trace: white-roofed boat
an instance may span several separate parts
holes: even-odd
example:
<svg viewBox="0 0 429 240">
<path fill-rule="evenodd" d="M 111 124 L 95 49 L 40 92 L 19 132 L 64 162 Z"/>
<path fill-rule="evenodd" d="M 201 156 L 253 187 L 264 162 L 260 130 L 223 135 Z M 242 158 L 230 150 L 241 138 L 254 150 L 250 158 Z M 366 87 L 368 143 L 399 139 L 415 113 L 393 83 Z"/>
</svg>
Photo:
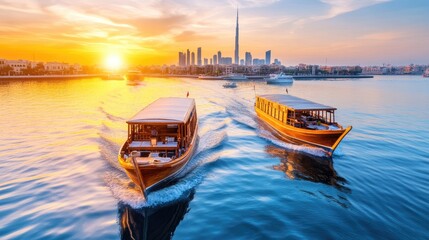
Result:
<svg viewBox="0 0 429 240">
<path fill-rule="evenodd" d="M 267 79 L 267 84 L 273 84 L 288 83 L 292 83 L 294 79 L 293 80 L 293 76 L 289 75 L 285 75 L 282 71 L 282 73 L 276 74 L 270 74 L 270 78 Z"/>
<path fill-rule="evenodd" d="M 238 85 L 234 82 L 228 82 L 222 85 L 224 86 L 222 87 L 227 88 L 236 88 L 237 86 Z"/>
<path fill-rule="evenodd" d="M 268 95 L 260 95 L 256 97 L 255 108 L 257 115 L 281 137 L 291 138 L 320 147 L 328 151 L 329 154 L 332 154 L 341 141 L 352 128 L 351 126 L 344 128 L 335 121 L 335 112 L 336 108 L 317 103 L 290 95 L 274 94 Z"/>
<path fill-rule="evenodd" d="M 134 117 L 127 121 L 128 127 L 128 137 L 119 152 L 118 159 L 120 164 L 132 181 L 140 187 L 144 196 L 152 189 L 159 187 L 172 180 L 180 173 L 191 158 L 196 148 L 197 142 L 197 115 L 196 111 L 195 100 L 191 98 L 160 98 L 136 114 Z"/>
</svg>

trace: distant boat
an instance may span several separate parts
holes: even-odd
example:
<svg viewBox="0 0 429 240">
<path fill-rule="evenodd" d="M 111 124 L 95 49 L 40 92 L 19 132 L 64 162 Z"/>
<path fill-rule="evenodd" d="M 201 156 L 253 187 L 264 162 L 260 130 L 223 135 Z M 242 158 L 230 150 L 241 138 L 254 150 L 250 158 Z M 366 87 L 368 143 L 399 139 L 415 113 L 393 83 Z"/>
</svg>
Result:
<svg viewBox="0 0 429 240">
<path fill-rule="evenodd" d="M 218 76 L 204 75 L 200 75 L 199 74 L 198 79 L 205 80 L 223 80 L 224 78 L 224 76 Z"/>
<path fill-rule="evenodd" d="M 267 124 L 282 138 L 290 138 L 325 149 L 331 156 L 341 141 L 352 128 L 351 126 L 344 128 L 336 122 L 334 113 L 336 108 L 331 107 L 289 95 L 277 94 L 270 94 L 268 95 L 260 95 L 256 97 L 255 108 L 258 117 Z"/>
<path fill-rule="evenodd" d="M 267 84 L 271 84 L 288 83 L 292 83 L 294 79 L 293 80 L 293 76 L 289 75 L 285 75 L 283 72 L 279 74 L 270 74 L 270 78 L 268 79 L 267 80 Z"/>
<path fill-rule="evenodd" d="M 224 86 L 222 87 L 227 88 L 236 88 L 237 86 L 238 85 L 234 82 L 228 82 L 222 85 Z"/>
<path fill-rule="evenodd" d="M 429 77 L 429 68 L 427 69 L 426 70 L 423 75 L 423 77 Z"/>
<path fill-rule="evenodd" d="M 232 74 L 228 75 L 222 78 L 225 80 L 246 80 L 248 79 L 247 76 L 246 76 L 242 74 Z"/>
<path fill-rule="evenodd" d="M 144 80 L 144 76 L 142 75 L 140 71 L 135 70 L 132 70 L 128 71 L 126 75 L 125 75 L 127 80 L 132 81 L 142 81 Z"/>
<path fill-rule="evenodd" d="M 128 125 L 128 135 L 127 139 L 121 148 L 118 155 L 118 161 L 132 181 L 139 186 L 145 198 L 150 190 L 160 187 L 164 184 L 174 180 L 191 158 L 196 149 L 197 141 L 197 115 L 196 111 L 195 100 L 191 98 L 160 98 L 140 111 L 131 119 L 127 121 Z"/>
</svg>

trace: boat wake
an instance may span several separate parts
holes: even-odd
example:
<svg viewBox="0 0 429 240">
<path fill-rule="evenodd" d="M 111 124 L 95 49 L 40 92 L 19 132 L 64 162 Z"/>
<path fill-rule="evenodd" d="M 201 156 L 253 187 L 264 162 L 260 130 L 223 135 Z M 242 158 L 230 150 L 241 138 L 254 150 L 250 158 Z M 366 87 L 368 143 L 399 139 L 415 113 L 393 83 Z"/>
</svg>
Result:
<svg viewBox="0 0 429 240">
<path fill-rule="evenodd" d="M 314 156 L 321 157 L 325 157 L 329 156 L 327 152 L 321 148 L 319 148 L 307 145 L 297 145 L 296 143 L 283 141 L 274 136 L 271 132 L 262 128 L 261 128 L 259 129 L 258 130 L 258 135 L 263 138 L 267 140 L 277 146 L 287 149 L 304 153 L 310 154 Z"/>
<path fill-rule="evenodd" d="M 121 117 L 113 115 L 107 112 L 104 108 L 100 106 L 99 108 L 98 108 L 100 112 L 104 114 L 109 120 L 117 122 L 117 121 L 121 121 L 121 122 L 125 121 L 125 119 Z"/>
</svg>

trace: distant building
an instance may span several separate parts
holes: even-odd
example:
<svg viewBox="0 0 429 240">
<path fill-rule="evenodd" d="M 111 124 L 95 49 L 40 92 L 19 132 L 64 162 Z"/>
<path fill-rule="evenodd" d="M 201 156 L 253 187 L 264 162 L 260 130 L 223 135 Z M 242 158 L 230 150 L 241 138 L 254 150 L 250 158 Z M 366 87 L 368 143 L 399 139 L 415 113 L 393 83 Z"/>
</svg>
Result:
<svg viewBox="0 0 429 240">
<path fill-rule="evenodd" d="M 218 63 L 220 64 L 224 64 L 222 61 L 222 55 L 221 51 L 218 51 L 217 55 Z"/>
<path fill-rule="evenodd" d="M 12 70 L 11 71 L 16 75 L 20 75 L 24 74 L 23 71 L 24 70 L 29 66 L 30 62 L 31 61 L 23 60 L 5 60 L 3 61 L 7 64 L 4 65 L 8 65 L 10 66 Z"/>
<path fill-rule="evenodd" d="M 217 57 L 217 55 L 213 55 L 213 64 L 216 64 L 214 65 L 218 64 Z"/>
<path fill-rule="evenodd" d="M 250 52 L 246 52 L 245 55 L 245 65 L 249 66 L 252 65 L 252 56 Z"/>
<path fill-rule="evenodd" d="M 225 70 L 225 74 L 227 75 L 232 74 L 233 70 L 233 67 L 231 66 L 226 66 Z M 232 57 L 231 60 L 232 62 Z"/>
<path fill-rule="evenodd" d="M 202 51 L 200 46 L 197 50 L 197 62 L 198 66 L 201 66 L 202 64 Z"/>
<path fill-rule="evenodd" d="M 231 65 L 232 63 L 232 58 L 230 57 L 222 57 L 221 60 L 222 64 L 227 65 Z"/>
<path fill-rule="evenodd" d="M 213 58 L 210 58 L 210 65 L 213 65 Z"/>
<path fill-rule="evenodd" d="M 241 59 L 240 61 L 240 65 L 246 65 L 243 63 L 245 63 L 244 59 Z"/>
<path fill-rule="evenodd" d="M 269 51 L 266 51 L 265 56 L 265 64 L 269 65 L 270 63 L 271 65 L 271 50 L 267 50 Z"/>
<path fill-rule="evenodd" d="M 206 58 L 204 58 L 204 65 L 208 65 L 208 59 Z"/>
<path fill-rule="evenodd" d="M 277 65 L 281 65 L 281 63 L 278 59 L 274 59 L 274 64 Z"/>
<path fill-rule="evenodd" d="M 0 69 L 1 69 L 7 66 L 6 61 L 6 59 L 0 59 Z"/>
<path fill-rule="evenodd" d="M 73 72 L 73 74 L 79 74 L 83 72 L 83 69 L 81 65 L 76 63 L 72 65 L 71 65 Z"/>
<path fill-rule="evenodd" d="M 264 65 L 265 64 L 265 60 L 264 59 L 260 59 L 257 58 L 253 59 L 253 65 Z"/>
<path fill-rule="evenodd" d="M 179 52 L 179 66 L 186 66 L 186 56 L 184 55 L 187 55 L 183 52 Z"/>
<path fill-rule="evenodd" d="M 195 63 L 195 54 L 193 51 L 191 54 L 191 65 L 193 65 L 194 67 Z"/>
<path fill-rule="evenodd" d="M 52 74 L 64 74 L 64 72 L 69 70 L 70 68 L 69 64 L 56 62 L 48 62 L 44 64 L 45 70 L 45 71 Z"/>
<path fill-rule="evenodd" d="M 187 49 L 186 60 L 186 66 L 189 66 L 190 64 L 190 51 L 191 50 Z"/>
</svg>

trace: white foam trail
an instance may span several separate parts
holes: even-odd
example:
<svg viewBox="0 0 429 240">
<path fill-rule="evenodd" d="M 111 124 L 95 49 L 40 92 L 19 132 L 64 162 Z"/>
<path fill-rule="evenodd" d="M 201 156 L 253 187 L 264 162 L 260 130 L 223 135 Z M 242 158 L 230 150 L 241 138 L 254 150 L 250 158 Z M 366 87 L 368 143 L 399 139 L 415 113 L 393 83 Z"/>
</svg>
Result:
<svg viewBox="0 0 429 240">
<path fill-rule="evenodd" d="M 206 134 L 211 131 L 219 130 L 223 128 L 228 125 L 231 121 L 229 118 L 227 118 L 220 120 L 216 121 L 211 124 L 208 124 L 205 120 L 204 124 L 205 123 L 203 127 L 199 129 L 199 134 L 202 136 Z"/>
<path fill-rule="evenodd" d="M 254 119 L 245 115 L 240 115 L 242 116 L 233 116 L 232 119 L 240 124 L 241 124 L 249 128 L 253 129 L 257 129 L 258 124 L 254 121 Z"/>
<path fill-rule="evenodd" d="M 200 167 L 191 172 L 191 173 L 172 185 L 150 193 L 148 196 L 147 200 L 144 199 L 138 187 L 135 186 L 128 177 L 123 174 L 116 172 L 110 172 L 106 173 L 104 179 L 111 191 L 114 197 L 133 208 L 151 207 L 169 203 L 178 199 L 186 192 L 200 184 L 208 172 L 208 168 L 204 167 L 220 158 L 220 154 L 215 154 L 213 155 L 202 155 L 195 161 L 199 163 Z"/>
<path fill-rule="evenodd" d="M 259 129 L 258 131 L 258 135 L 263 138 L 278 146 L 283 148 L 288 149 L 295 151 L 307 153 L 315 156 L 322 157 L 327 157 L 328 153 L 324 150 L 320 148 L 310 146 L 298 145 L 282 141 L 277 138 L 268 131 L 263 129 Z"/>
</svg>

